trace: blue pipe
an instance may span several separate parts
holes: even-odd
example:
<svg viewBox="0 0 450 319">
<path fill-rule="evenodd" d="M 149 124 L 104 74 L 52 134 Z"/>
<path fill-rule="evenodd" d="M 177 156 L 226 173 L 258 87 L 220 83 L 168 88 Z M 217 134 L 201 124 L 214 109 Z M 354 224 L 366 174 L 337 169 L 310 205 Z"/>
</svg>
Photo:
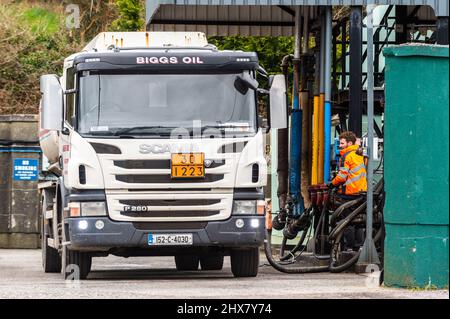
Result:
<svg viewBox="0 0 450 319">
<path fill-rule="evenodd" d="M 330 156 L 331 134 L 331 104 L 329 101 L 325 101 L 324 118 L 325 118 L 324 125 L 324 146 L 325 144 L 324 153 L 324 182 L 327 183 L 330 181 L 330 160 L 331 160 Z"/>
<path fill-rule="evenodd" d="M 332 34 L 332 10 L 331 6 L 327 6 L 325 12 L 325 49 L 324 47 L 325 53 L 325 84 L 324 82 L 325 90 L 324 122 L 324 182 L 327 183 L 330 181 L 330 160 L 331 130 L 331 71 L 331 56 Z"/>
<path fill-rule="evenodd" d="M 290 152 L 289 178 L 290 184 L 290 194 L 294 204 L 294 208 L 293 215 L 297 217 L 303 213 L 304 209 L 304 203 L 301 194 L 301 186 L 300 182 L 301 178 L 301 157 L 302 135 L 302 111 L 299 105 L 298 82 L 298 76 L 295 76 L 293 94 L 293 105 L 291 117 L 291 129 Z M 294 72 L 298 72 L 298 67 L 294 68 Z"/>
</svg>

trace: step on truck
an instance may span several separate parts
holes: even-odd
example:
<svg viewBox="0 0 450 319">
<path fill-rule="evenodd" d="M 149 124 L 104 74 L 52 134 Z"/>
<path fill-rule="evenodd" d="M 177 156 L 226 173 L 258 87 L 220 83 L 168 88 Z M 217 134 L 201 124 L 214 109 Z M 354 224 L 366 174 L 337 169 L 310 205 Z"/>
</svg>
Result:
<svg viewBox="0 0 450 319">
<path fill-rule="evenodd" d="M 256 53 L 237 51 L 220 51 L 208 43 L 205 34 L 197 32 L 104 32 L 95 37 L 83 50 L 65 58 L 61 77 L 53 74 L 41 76 L 40 129 L 39 138 L 44 157 L 43 174 L 45 178 L 40 182 L 42 218 L 42 259 L 45 272 L 61 272 L 66 279 L 85 279 L 90 271 L 93 257 L 113 255 L 126 257 L 135 256 L 174 256 L 177 270 L 221 270 L 225 256 L 230 256 L 232 273 L 237 277 L 257 276 L 259 260 L 259 248 L 264 241 L 265 211 L 263 191 L 267 178 L 267 165 L 264 157 L 263 134 L 270 127 L 284 127 L 286 120 L 286 90 L 284 76 L 269 76 L 259 64 Z M 269 90 L 258 88 L 258 77 L 268 77 Z M 265 122 L 258 114 L 258 106 L 262 103 L 267 109 L 268 118 Z"/>
</svg>

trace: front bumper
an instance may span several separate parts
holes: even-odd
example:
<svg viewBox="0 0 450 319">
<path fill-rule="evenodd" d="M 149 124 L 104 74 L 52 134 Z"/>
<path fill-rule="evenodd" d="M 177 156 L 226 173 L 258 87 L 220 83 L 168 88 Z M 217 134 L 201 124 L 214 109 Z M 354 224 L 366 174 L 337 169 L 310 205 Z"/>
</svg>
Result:
<svg viewBox="0 0 450 319">
<path fill-rule="evenodd" d="M 119 222 L 113 221 L 107 217 L 87 217 L 67 218 L 68 224 L 70 240 L 70 249 L 78 250 L 105 251 L 116 248 L 148 248 L 157 249 L 164 246 L 149 246 L 147 241 L 149 233 L 156 234 L 170 234 L 193 233 L 193 244 L 187 247 L 224 247 L 225 248 L 259 246 L 263 243 L 265 231 L 265 216 L 256 215 L 254 216 L 233 216 L 226 220 L 205 222 L 201 227 L 194 228 L 178 227 L 170 227 L 181 223 L 165 223 L 168 228 L 161 229 L 160 225 L 156 227 L 157 223 L 140 223 L 139 227 L 135 223 L 129 222 Z M 87 222 L 87 228 L 83 230 L 79 228 L 79 223 L 82 219 Z M 243 219 L 244 225 L 241 229 L 236 226 L 236 219 Z M 95 225 L 96 221 L 102 221 L 104 225 L 103 229 L 97 229 Z M 259 221 L 257 227 L 251 224 L 251 219 Z M 174 246 L 177 247 L 185 247 L 187 246 Z"/>
</svg>

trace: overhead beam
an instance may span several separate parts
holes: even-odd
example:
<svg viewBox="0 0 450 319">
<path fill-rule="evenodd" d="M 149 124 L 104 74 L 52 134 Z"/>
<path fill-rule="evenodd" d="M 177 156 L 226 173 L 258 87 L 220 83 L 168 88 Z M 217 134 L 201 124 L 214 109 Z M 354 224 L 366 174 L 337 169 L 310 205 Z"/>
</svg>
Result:
<svg viewBox="0 0 450 319">
<path fill-rule="evenodd" d="M 295 11 L 288 6 L 280 5 L 277 6 L 277 7 L 284 11 L 288 13 L 292 16 L 295 17 Z"/>
<path fill-rule="evenodd" d="M 239 21 L 215 20 L 181 20 L 159 19 L 154 19 L 150 22 L 154 25 L 158 24 L 163 25 L 167 24 L 176 25 L 208 25 L 231 26 L 274 26 L 291 27 L 295 26 L 295 22 L 293 21 Z"/>
</svg>

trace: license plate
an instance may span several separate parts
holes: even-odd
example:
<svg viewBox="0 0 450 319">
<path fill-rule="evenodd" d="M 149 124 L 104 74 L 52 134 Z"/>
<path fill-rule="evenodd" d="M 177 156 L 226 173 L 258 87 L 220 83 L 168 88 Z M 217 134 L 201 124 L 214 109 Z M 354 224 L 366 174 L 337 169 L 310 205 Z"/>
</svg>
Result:
<svg viewBox="0 0 450 319">
<path fill-rule="evenodd" d="M 172 154 L 171 159 L 171 178 L 201 178 L 205 176 L 204 167 L 204 153 L 178 153 L 176 154 Z"/>
<path fill-rule="evenodd" d="M 193 238 L 192 234 L 148 234 L 148 245 L 192 245 L 193 243 Z"/>
</svg>

